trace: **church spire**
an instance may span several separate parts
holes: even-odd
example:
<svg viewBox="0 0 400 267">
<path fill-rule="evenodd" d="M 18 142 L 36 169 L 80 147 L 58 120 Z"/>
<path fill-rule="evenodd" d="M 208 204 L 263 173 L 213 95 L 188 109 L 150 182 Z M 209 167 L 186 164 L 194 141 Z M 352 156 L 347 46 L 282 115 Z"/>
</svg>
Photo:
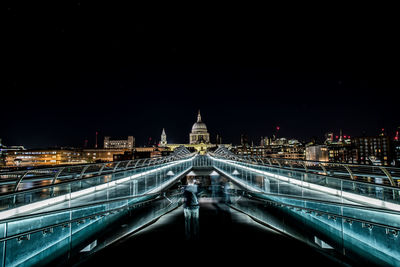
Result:
<svg viewBox="0 0 400 267">
<path fill-rule="evenodd" d="M 200 110 L 198 110 L 197 122 L 201 122 L 201 117 Z"/>
<path fill-rule="evenodd" d="M 161 136 L 161 139 L 160 146 L 166 146 L 167 144 L 167 137 L 165 131 L 165 129 L 163 128 Z"/>
</svg>

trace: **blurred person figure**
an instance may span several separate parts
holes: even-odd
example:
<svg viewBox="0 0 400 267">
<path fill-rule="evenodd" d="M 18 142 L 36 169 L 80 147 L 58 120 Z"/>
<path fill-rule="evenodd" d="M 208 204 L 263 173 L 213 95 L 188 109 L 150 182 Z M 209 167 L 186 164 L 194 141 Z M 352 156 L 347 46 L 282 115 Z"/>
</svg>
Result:
<svg viewBox="0 0 400 267">
<path fill-rule="evenodd" d="M 224 185 L 224 199 L 226 204 L 231 204 L 230 193 L 230 189 L 232 189 L 232 185 L 230 181 L 228 180 L 227 180 Z"/>
<path fill-rule="evenodd" d="M 188 181 L 188 185 L 185 186 L 183 194 L 184 200 L 184 205 L 185 227 L 185 234 L 187 240 L 194 240 L 198 239 L 199 231 L 199 204 L 197 196 L 198 186 L 195 181 L 196 180 L 192 179 Z"/>
</svg>

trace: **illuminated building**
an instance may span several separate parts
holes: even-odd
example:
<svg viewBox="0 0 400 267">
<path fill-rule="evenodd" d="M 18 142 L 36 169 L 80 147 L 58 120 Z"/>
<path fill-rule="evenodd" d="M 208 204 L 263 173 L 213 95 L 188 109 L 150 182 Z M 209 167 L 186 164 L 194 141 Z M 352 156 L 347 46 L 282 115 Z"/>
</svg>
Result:
<svg viewBox="0 0 400 267">
<path fill-rule="evenodd" d="M 149 158 L 160 157 L 166 154 L 163 152 L 170 152 L 170 149 L 167 147 L 136 147 L 133 152 L 134 156 L 135 159 L 140 158 Z"/>
<path fill-rule="evenodd" d="M 339 136 L 335 136 L 332 132 L 326 134 L 325 144 L 328 148 L 328 152 L 329 162 L 355 163 L 357 163 L 357 152 L 351 142 L 351 137 L 347 135 L 343 135 L 342 130 L 340 130 Z"/>
<path fill-rule="evenodd" d="M 118 149 L 114 148 L 108 148 L 104 149 L 85 149 L 81 150 L 82 154 L 81 159 L 87 163 L 100 162 L 110 162 L 114 160 L 116 154 L 117 155 L 122 155 L 127 152 L 132 151 L 131 149 L 123 148 Z"/>
<path fill-rule="evenodd" d="M 326 140 L 325 138 L 325 144 L 330 144 L 334 142 L 334 133 L 330 132 L 328 133 L 326 133 L 325 136 Z"/>
<path fill-rule="evenodd" d="M 127 151 L 132 151 L 128 149 L 29 149 L 27 150 L 17 150 L 8 152 L 5 158 L 5 165 L 8 167 L 42 166 L 57 165 L 80 164 L 86 163 L 103 162 L 108 162 L 113 161 L 115 154 L 123 154 Z"/>
<path fill-rule="evenodd" d="M 7 166 L 7 159 L 8 155 L 10 155 L 14 154 L 14 152 L 22 151 L 26 150 L 24 146 L 5 146 L 1 143 L 2 141 L 0 138 L 0 166 Z M 20 161 L 18 160 L 15 162 L 17 163 Z"/>
<path fill-rule="evenodd" d="M 260 142 L 260 146 L 249 145 L 247 135 L 241 134 L 241 145 L 234 147 L 232 151 L 238 155 L 249 156 L 255 156 L 272 158 L 295 159 L 304 159 L 304 146 L 298 140 L 294 139 L 279 138 L 273 140 L 267 137 L 262 137 Z"/>
<path fill-rule="evenodd" d="M 328 150 L 327 146 L 323 145 L 314 145 L 306 147 L 305 153 L 306 157 L 306 160 L 311 161 L 327 162 L 329 161 L 329 157 Z"/>
<path fill-rule="evenodd" d="M 78 151 L 59 149 L 29 149 L 25 150 L 14 151 L 10 152 L 6 157 L 6 166 L 22 166 L 20 167 L 29 166 L 43 166 L 52 165 L 69 164 L 73 164 L 86 163 L 82 158 L 82 152 Z"/>
<path fill-rule="evenodd" d="M 344 144 L 333 144 L 327 145 L 328 149 L 329 158 L 329 162 L 353 163 L 357 163 L 357 152 L 353 145 L 352 144 L 348 144 L 342 143 Z"/>
<path fill-rule="evenodd" d="M 200 152 L 198 153 L 203 154 L 209 149 L 215 148 L 219 146 L 231 147 L 231 144 L 214 144 L 210 143 L 210 135 L 204 122 L 202 122 L 200 111 L 199 110 L 197 117 L 197 121 L 193 124 L 192 129 L 189 135 L 189 144 L 166 144 L 165 147 L 168 147 L 172 151 L 176 149 L 177 147 L 184 146 L 190 150 Z M 222 141 L 219 135 L 217 138 L 217 143 Z"/>
<path fill-rule="evenodd" d="M 398 127 L 396 131 L 395 138 L 394 136 L 393 143 L 393 149 L 394 165 L 398 167 L 400 166 L 400 137 L 399 135 L 400 131 L 400 127 Z"/>
<path fill-rule="evenodd" d="M 210 136 L 207 130 L 206 124 L 203 121 L 202 123 L 201 117 L 200 110 L 199 110 L 197 118 L 197 122 L 194 123 L 190 135 L 190 144 L 198 144 L 202 143 L 206 144 L 210 143 Z"/>
<path fill-rule="evenodd" d="M 127 140 L 111 140 L 109 136 L 105 136 L 107 137 L 104 137 L 104 148 L 107 149 L 111 149 L 109 148 L 116 149 L 133 149 L 135 145 L 135 140 L 133 136 L 128 136 Z"/>
<path fill-rule="evenodd" d="M 127 150 L 129 151 L 126 151 L 122 154 L 113 154 L 113 161 L 121 161 L 132 160 L 134 159 L 134 155 L 132 150 Z"/>
<path fill-rule="evenodd" d="M 163 128 L 161 136 L 160 146 L 164 147 L 165 146 L 167 145 L 167 137 L 165 131 L 165 129 Z"/>
<path fill-rule="evenodd" d="M 380 136 L 370 137 L 357 137 L 352 139 L 352 143 L 354 147 L 357 151 L 357 160 L 356 158 L 358 164 L 365 164 L 382 165 L 386 166 L 390 165 L 393 157 L 391 152 L 391 148 L 390 141 L 389 137 L 381 134 Z"/>
</svg>

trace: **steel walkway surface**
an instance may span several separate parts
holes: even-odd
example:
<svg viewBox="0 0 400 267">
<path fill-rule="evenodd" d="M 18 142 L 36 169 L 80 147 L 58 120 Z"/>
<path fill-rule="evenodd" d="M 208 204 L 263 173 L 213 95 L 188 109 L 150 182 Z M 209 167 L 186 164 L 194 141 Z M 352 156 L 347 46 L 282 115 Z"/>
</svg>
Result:
<svg viewBox="0 0 400 267">
<path fill-rule="evenodd" d="M 92 266 L 108 264 L 116 266 L 123 266 L 134 265 L 135 261 L 155 265 L 190 266 L 194 264 L 198 266 L 225 266 L 229 264 L 243 262 L 248 266 L 263 262 L 271 266 L 294 264 L 301 266 L 315 266 L 342 265 L 339 261 L 328 257 L 303 243 L 264 226 L 256 222 L 248 216 L 225 205 L 214 202 L 201 202 L 199 220 L 199 240 L 186 240 L 183 207 L 178 208 L 162 217 L 155 223 L 140 231 L 125 238 L 94 254 L 87 260 L 79 264 L 79 266 Z"/>
</svg>

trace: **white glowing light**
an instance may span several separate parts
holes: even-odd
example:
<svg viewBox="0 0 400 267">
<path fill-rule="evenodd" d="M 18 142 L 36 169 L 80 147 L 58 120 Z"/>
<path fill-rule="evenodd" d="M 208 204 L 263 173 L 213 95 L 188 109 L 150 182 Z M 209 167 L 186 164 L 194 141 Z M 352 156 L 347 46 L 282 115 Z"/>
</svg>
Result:
<svg viewBox="0 0 400 267">
<path fill-rule="evenodd" d="M 178 164 L 192 160 L 192 158 L 188 158 L 190 159 L 181 160 L 177 162 L 169 163 L 165 166 L 133 175 L 118 180 L 87 188 L 82 190 L 76 191 L 71 193 L 48 199 L 39 201 L 16 208 L 0 212 L 0 220 L 14 216 L 24 212 L 27 212 L 57 204 L 67 200 L 71 200 L 94 192 L 100 191 L 124 182 L 156 172 L 166 168 L 169 168 Z M 169 184 L 169 180 L 167 182 L 160 186 L 155 190 L 151 190 L 148 192 L 156 192 Z M 187 171 L 186 170 L 180 174 L 180 175 Z"/>
<path fill-rule="evenodd" d="M 323 192 L 355 201 L 359 202 L 366 203 L 382 207 L 393 210 L 400 211 L 400 205 L 393 203 L 381 200 L 352 193 L 319 185 L 303 181 L 272 173 L 265 171 L 263 171 L 238 164 L 231 161 L 220 159 L 213 158 L 214 160 L 222 162 L 233 165 L 239 168 L 245 169 L 253 172 L 258 173 L 281 180 L 289 183 L 298 185 L 302 187 L 312 189 Z M 245 183 L 247 184 L 242 183 L 247 187 L 253 187 L 249 184 Z M 228 175 L 224 172 L 228 176 L 238 182 L 238 180 L 233 178 L 232 176 Z"/>
</svg>

